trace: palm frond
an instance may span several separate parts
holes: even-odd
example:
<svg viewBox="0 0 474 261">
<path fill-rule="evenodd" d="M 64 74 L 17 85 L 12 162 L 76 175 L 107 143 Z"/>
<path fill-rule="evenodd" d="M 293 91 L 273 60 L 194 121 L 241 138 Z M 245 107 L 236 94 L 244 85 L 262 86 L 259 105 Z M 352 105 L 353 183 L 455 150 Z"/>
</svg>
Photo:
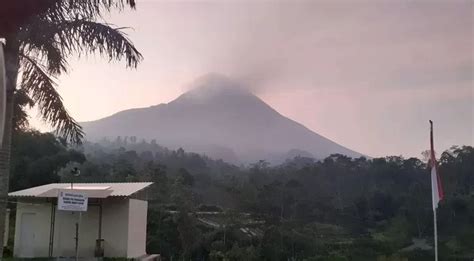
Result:
<svg viewBox="0 0 474 261">
<path fill-rule="evenodd" d="M 67 58 L 75 53 L 79 55 L 96 53 L 109 59 L 109 61 L 116 60 L 125 60 L 127 67 L 136 67 L 143 57 L 123 31 L 124 28 L 118 28 L 106 23 L 97 22 L 103 12 L 117 9 L 122 10 L 126 5 L 135 8 L 135 0 L 58 0 L 41 15 L 37 15 L 27 23 L 20 27 L 12 40 L 17 42 L 20 46 L 19 54 L 22 72 L 20 85 L 20 89 L 25 90 L 28 96 L 37 104 L 43 119 L 54 127 L 57 133 L 72 142 L 79 143 L 84 134 L 81 127 L 69 114 L 65 108 L 60 95 L 56 90 L 55 78 L 68 70 Z M 56 0 L 50 0 L 51 3 Z"/>
<path fill-rule="evenodd" d="M 44 17 L 51 21 L 61 21 L 65 18 L 79 17 L 84 18 L 95 18 L 100 17 L 104 10 L 109 12 L 113 9 L 123 10 L 127 5 L 134 10 L 136 4 L 135 0 L 8 0 L 2 2 L 0 10 L 0 36 L 3 37 L 17 31 L 20 28 L 31 23 L 38 17 Z"/>
<path fill-rule="evenodd" d="M 15 91 L 14 96 L 14 102 L 13 125 L 13 129 L 16 130 L 23 130 L 27 129 L 29 125 L 28 118 L 28 114 L 26 110 L 26 108 L 30 108 L 34 106 L 34 101 L 31 99 L 26 91 L 22 89 L 20 89 Z"/>
<path fill-rule="evenodd" d="M 67 56 L 57 42 L 53 40 L 40 39 L 33 36 L 28 41 L 24 41 L 20 48 L 20 55 L 34 57 L 43 64 L 45 64 L 48 73 L 55 76 L 58 76 L 62 73 L 67 73 L 67 69 L 68 65 L 66 58 Z"/>
<path fill-rule="evenodd" d="M 135 8 L 136 4 L 135 0 L 61 0 L 56 2 L 56 4 L 51 6 L 45 14 L 49 21 L 59 21 L 70 20 L 74 18 L 90 19 L 94 19 L 101 16 L 104 12 L 109 12 L 113 9 L 118 10 L 123 10 L 127 6 L 133 9 Z"/>
<path fill-rule="evenodd" d="M 128 67 L 136 67 L 143 57 L 123 31 L 123 28 L 114 28 L 109 24 L 81 19 L 76 19 L 71 21 L 67 20 L 62 21 L 56 24 L 43 19 L 38 19 L 38 21 L 22 29 L 18 36 L 18 41 L 23 44 L 24 48 L 28 51 L 35 51 L 48 58 L 48 71 L 51 73 L 59 73 L 67 68 L 66 58 L 73 53 L 80 54 L 97 53 L 108 58 L 110 60 L 125 60 Z"/>
<path fill-rule="evenodd" d="M 67 72 L 67 63 L 66 58 L 68 54 L 67 50 L 61 44 L 61 40 L 56 33 L 57 29 L 52 23 L 44 19 L 36 19 L 34 23 L 24 27 L 19 31 L 14 40 L 20 44 L 20 55 L 34 57 L 46 65 L 48 72 L 53 75 L 58 75 L 63 72 Z"/>
<path fill-rule="evenodd" d="M 56 72 L 61 73 L 61 69 L 66 69 L 67 65 L 65 59 L 70 55 L 72 51 L 67 43 L 68 43 L 68 38 L 64 36 L 57 24 L 42 18 L 38 18 L 32 23 L 24 27 L 19 31 L 14 40 L 20 44 L 20 54 L 26 54 L 31 57 L 34 56 L 41 59 L 48 58 L 51 62 L 51 67 L 47 64 L 50 74 Z M 60 66 L 53 66 L 58 65 Z"/>
<path fill-rule="evenodd" d="M 84 135 L 82 128 L 68 113 L 64 105 L 61 97 L 55 88 L 56 83 L 54 81 L 47 73 L 43 65 L 33 58 L 23 55 L 20 58 L 22 69 L 21 83 L 20 88 L 26 91 L 38 107 L 41 115 L 44 120 L 53 126 L 58 134 L 73 143 L 80 143 Z"/>
<path fill-rule="evenodd" d="M 63 45 L 72 50 L 78 54 L 89 53 L 97 53 L 102 56 L 106 56 L 110 61 L 115 60 L 121 60 L 124 58 L 128 67 L 136 67 L 143 58 L 140 52 L 135 47 L 122 30 L 124 28 L 114 28 L 109 24 L 79 19 L 71 21 L 66 21 L 58 25 L 59 30 L 62 35 L 60 38 L 66 42 Z"/>
</svg>

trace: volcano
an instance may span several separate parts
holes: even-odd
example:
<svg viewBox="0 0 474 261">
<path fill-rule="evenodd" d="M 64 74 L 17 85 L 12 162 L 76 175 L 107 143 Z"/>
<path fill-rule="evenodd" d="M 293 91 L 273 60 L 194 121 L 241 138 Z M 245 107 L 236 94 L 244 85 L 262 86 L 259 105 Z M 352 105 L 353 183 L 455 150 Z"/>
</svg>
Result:
<svg viewBox="0 0 474 261">
<path fill-rule="evenodd" d="M 148 140 L 155 139 L 158 144 L 173 149 L 182 148 L 187 151 L 205 154 L 212 158 L 219 159 L 236 164 L 240 163 L 245 164 L 263 160 L 273 163 L 278 163 L 295 156 L 310 157 L 321 159 L 336 153 L 354 157 L 358 157 L 363 155 L 338 144 L 312 131 L 301 124 L 282 115 L 244 87 L 240 83 L 219 75 L 208 75 L 196 81 L 194 88 L 168 103 L 149 107 L 125 110 L 99 120 L 81 123 L 86 134 L 86 139 L 91 141 L 98 140 L 105 137 L 114 138 L 118 136 L 134 136 Z"/>
</svg>

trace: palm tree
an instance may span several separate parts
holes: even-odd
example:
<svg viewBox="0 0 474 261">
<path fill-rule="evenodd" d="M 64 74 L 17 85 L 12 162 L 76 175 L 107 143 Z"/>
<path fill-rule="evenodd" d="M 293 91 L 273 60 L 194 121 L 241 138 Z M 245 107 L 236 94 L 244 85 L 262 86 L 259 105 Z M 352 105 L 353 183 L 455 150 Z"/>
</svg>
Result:
<svg viewBox="0 0 474 261">
<path fill-rule="evenodd" d="M 4 223 L 8 189 L 12 126 L 12 121 L 15 112 L 19 113 L 19 109 L 14 107 L 14 97 L 22 98 L 17 103 L 38 106 L 42 118 L 52 126 L 58 134 L 72 143 L 80 143 L 83 137 L 83 132 L 79 124 L 73 119 L 64 106 L 61 96 L 57 91 L 55 81 L 58 76 L 68 71 L 67 59 L 73 55 L 97 53 L 111 60 L 125 60 L 126 66 L 134 68 L 142 59 L 141 55 L 121 29 L 106 23 L 102 17 L 103 13 L 116 9 L 122 10 L 126 7 L 135 8 L 135 0 L 5 0 L 0 5 L 0 38 L 4 39 L 5 58 L 7 81 L 7 96 L 6 115 L 3 144 L 0 150 L 0 258 L 3 248 Z"/>
</svg>

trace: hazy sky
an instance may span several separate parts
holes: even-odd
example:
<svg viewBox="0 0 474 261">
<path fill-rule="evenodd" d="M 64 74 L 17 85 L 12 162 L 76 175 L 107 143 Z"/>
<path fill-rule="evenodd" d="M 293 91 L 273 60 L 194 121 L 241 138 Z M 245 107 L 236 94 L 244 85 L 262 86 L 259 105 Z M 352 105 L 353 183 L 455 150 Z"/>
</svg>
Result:
<svg viewBox="0 0 474 261">
<path fill-rule="evenodd" d="M 469 0 L 417 1 L 223 1 L 166 1 L 138 0 L 137 10 L 113 14 L 105 19 L 118 26 L 130 26 L 127 32 L 145 58 L 136 70 L 125 69 L 122 63 L 108 64 L 106 59 L 91 57 L 71 61 L 72 72 L 59 79 L 59 89 L 71 114 L 80 121 L 99 119 L 124 109 L 149 106 L 170 101 L 180 95 L 194 79 L 209 72 L 218 72 L 246 81 L 252 91 L 281 113 L 303 124 L 316 132 L 349 148 L 371 156 L 399 155 L 417 156 L 429 146 L 429 118 L 435 122 L 435 135 L 437 150 L 443 150 L 454 144 L 474 145 L 473 2 Z"/>
</svg>

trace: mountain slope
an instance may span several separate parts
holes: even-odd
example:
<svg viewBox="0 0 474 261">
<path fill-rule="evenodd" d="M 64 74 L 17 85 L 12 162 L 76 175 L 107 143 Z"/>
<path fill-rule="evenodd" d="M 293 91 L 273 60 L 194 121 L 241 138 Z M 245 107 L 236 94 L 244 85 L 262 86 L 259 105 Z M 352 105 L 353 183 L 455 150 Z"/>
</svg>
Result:
<svg viewBox="0 0 474 261">
<path fill-rule="evenodd" d="M 214 75 L 206 77 L 198 82 L 195 88 L 167 104 L 162 104 L 146 108 L 126 110 L 96 121 L 82 123 L 88 140 L 96 140 L 103 137 L 134 136 L 147 139 L 156 139 L 159 144 L 175 149 L 181 147 L 188 151 L 204 153 L 214 158 L 219 158 L 234 163 L 248 163 L 263 159 L 273 162 L 284 160 L 286 154 L 294 156 L 295 151 L 300 151 L 302 156 L 312 155 L 316 158 L 322 158 L 334 153 L 339 153 L 352 156 L 362 155 L 337 144 L 321 136 L 298 123 L 281 115 L 253 94 L 239 87 L 238 83 L 223 77 Z"/>
</svg>

